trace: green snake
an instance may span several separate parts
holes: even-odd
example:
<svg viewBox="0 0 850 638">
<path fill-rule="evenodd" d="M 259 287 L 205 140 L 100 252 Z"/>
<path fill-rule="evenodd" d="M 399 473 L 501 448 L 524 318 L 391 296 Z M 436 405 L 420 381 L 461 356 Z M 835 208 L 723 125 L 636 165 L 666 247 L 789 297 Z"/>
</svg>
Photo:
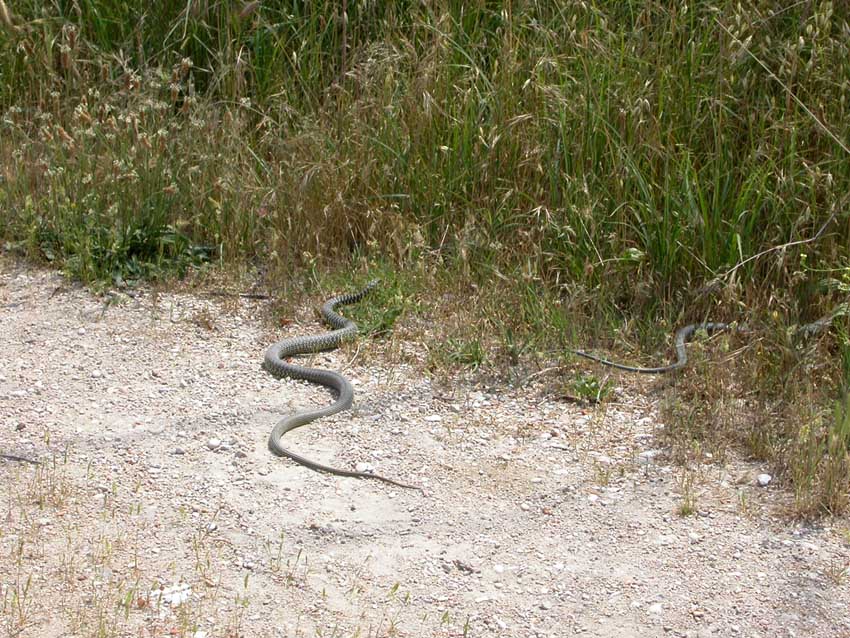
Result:
<svg viewBox="0 0 850 638">
<path fill-rule="evenodd" d="M 264 368 L 276 378 L 285 377 L 309 381 L 329 388 L 337 392 L 337 399 L 333 404 L 319 409 L 297 412 L 281 419 L 272 430 L 268 443 L 269 450 L 276 455 L 288 458 L 295 462 L 311 469 L 339 476 L 366 479 L 375 479 L 402 488 L 423 490 L 421 488 L 368 472 L 344 470 L 324 465 L 306 458 L 284 447 L 280 441 L 286 433 L 320 418 L 349 409 L 353 404 L 354 392 L 349 381 L 339 373 L 296 365 L 286 360 L 293 355 L 331 350 L 357 335 L 358 329 L 354 322 L 338 314 L 335 310 L 337 306 L 357 303 L 377 285 L 378 281 L 372 281 L 359 292 L 341 295 L 328 300 L 321 308 L 322 317 L 334 330 L 321 335 L 301 336 L 286 339 L 272 345 L 265 353 Z"/>
</svg>

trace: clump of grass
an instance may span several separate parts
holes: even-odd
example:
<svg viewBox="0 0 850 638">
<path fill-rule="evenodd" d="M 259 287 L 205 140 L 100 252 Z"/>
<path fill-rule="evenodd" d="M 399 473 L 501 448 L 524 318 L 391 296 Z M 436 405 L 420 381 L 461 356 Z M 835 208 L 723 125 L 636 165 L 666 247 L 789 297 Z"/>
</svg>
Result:
<svg viewBox="0 0 850 638">
<path fill-rule="evenodd" d="M 696 477 L 694 471 L 686 468 L 682 473 L 680 479 L 681 500 L 677 509 L 677 513 L 683 517 L 691 516 L 697 513 L 697 496 L 695 490 Z"/>
<path fill-rule="evenodd" d="M 476 338 L 449 338 L 439 350 L 438 358 L 446 361 L 454 366 L 460 366 L 468 368 L 475 372 L 486 361 L 487 355 L 485 350 L 480 340 Z"/>
<path fill-rule="evenodd" d="M 731 448 L 736 448 L 749 458 L 769 463 L 777 475 L 794 492 L 793 517 L 814 518 L 824 515 L 839 515 L 847 511 L 850 495 L 850 420 L 846 390 L 837 389 L 845 397 L 831 410 L 824 407 L 829 404 L 829 394 L 837 390 L 814 383 L 813 379 L 842 377 L 835 369 L 838 362 L 812 352 L 825 341 L 806 345 L 788 337 L 794 332 L 766 328 L 759 332 L 740 335 L 742 348 L 732 353 L 727 361 L 710 363 L 706 358 L 698 359 L 677 385 L 669 390 L 662 409 L 668 424 L 666 434 L 673 447 L 674 455 L 683 463 L 698 459 L 706 449 L 720 462 Z"/>
<path fill-rule="evenodd" d="M 825 514 L 840 514 L 847 511 L 850 500 L 850 394 L 843 401 L 839 402 L 830 418 L 821 416 L 803 424 L 793 444 L 796 450 L 789 460 L 788 474 L 794 485 L 796 514 L 809 518 L 818 517 Z"/>
<path fill-rule="evenodd" d="M 130 4 L 99 0 L 68 12 L 62 3 L 16 3 L 15 30 L 6 29 L 0 46 L 6 143 L 1 156 L 28 170 L 6 174 L 11 236 L 71 226 L 114 229 L 96 243 L 118 245 L 116 259 L 131 260 L 139 228 L 153 255 L 187 246 L 167 247 L 168 240 L 213 248 L 225 258 L 264 256 L 280 274 L 313 258 L 328 266 L 356 251 L 381 251 L 400 261 L 416 260 L 426 248 L 453 260 L 467 277 L 518 276 L 556 288 L 579 281 L 615 308 L 667 315 L 692 298 L 689 292 L 760 249 L 799 237 L 835 213 L 850 178 L 846 163 L 832 161 L 843 150 L 779 87 L 790 86 L 803 103 L 814 102 L 838 139 L 848 130 L 846 86 L 835 80 L 849 74 L 844 17 L 828 2 L 810 11 L 801 5 L 774 15 L 755 2 L 670 8 L 646 4 L 558 6 L 541 2 L 503 13 L 486 7 L 352 6 L 345 21 L 335 3 L 319 2 L 300 9 L 267 2 L 247 9 L 226 3 L 175 6 L 141 22 Z M 756 259 L 736 272 L 736 280 L 754 280 L 804 297 L 807 305 L 822 303 L 792 277 L 800 254 L 790 250 L 770 265 Z M 809 256 L 828 255 L 846 239 L 846 230 L 838 227 Z M 66 251 L 92 261 L 109 248 L 79 243 Z"/>
</svg>

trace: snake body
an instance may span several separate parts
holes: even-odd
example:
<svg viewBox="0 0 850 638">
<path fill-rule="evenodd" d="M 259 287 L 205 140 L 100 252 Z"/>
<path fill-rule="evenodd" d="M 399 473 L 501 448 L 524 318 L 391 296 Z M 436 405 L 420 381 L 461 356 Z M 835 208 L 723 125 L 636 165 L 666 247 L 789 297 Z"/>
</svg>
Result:
<svg viewBox="0 0 850 638">
<path fill-rule="evenodd" d="M 329 416 L 352 407 L 354 395 L 353 389 L 349 381 L 339 373 L 292 364 L 286 360 L 293 355 L 318 352 L 335 349 L 345 341 L 356 336 L 358 329 L 354 322 L 338 314 L 335 310 L 337 306 L 357 303 L 377 285 L 378 281 L 373 281 L 358 292 L 337 296 L 325 302 L 321 309 L 322 316 L 334 330 L 320 335 L 292 337 L 274 344 L 265 352 L 264 367 L 271 375 L 280 378 L 285 377 L 304 380 L 327 387 L 337 392 L 337 400 L 329 406 L 313 410 L 297 412 L 281 419 L 272 430 L 268 443 L 269 450 L 276 455 L 288 458 L 308 468 L 344 477 L 376 479 L 402 488 L 417 489 L 421 488 L 368 472 L 353 471 L 334 468 L 308 459 L 284 447 L 281 442 L 283 435 L 292 430 L 322 417 Z"/>
<path fill-rule="evenodd" d="M 679 329 L 676 334 L 675 341 L 675 347 L 678 361 L 666 366 L 656 367 L 634 367 L 610 361 L 582 351 L 575 350 L 571 351 L 577 355 L 600 363 L 607 366 L 631 372 L 649 374 L 661 374 L 681 369 L 686 366 L 688 361 L 686 349 L 686 344 L 698 330 L 703 330 L 709 334 L 725 331 L 731 329 L 731 324 L 711 322 L 690 324 Z"/>
</svg>

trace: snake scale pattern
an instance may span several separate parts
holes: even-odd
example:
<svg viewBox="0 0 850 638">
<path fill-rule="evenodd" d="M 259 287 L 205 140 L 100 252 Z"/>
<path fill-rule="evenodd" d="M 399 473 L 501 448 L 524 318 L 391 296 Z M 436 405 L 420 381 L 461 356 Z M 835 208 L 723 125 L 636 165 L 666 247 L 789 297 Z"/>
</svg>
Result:
<svg viewBox="0 0 850 638">
<path fill-rule="evenodd" d="M 357 335 L 358 329 L 354 322 L 338 314 L 335 310 L 337 306 L 357 303 L 377 285 L 378 281 L 372 281 L 359 292 L 341 295 L 328 300 L 321 308 L 322 317 L 335 330 L 319 335 L 294 337 L 283 340 L 271 346 L 265 353 L 264 368 L 275 377 L 298 379 L 322 385 L 337 392 L 337 399 L 333 404 L 319 409 L 297 412 L 281 419 L 274 427 L 269 437 L 268 446 L 272 453 L 289 459 L 311 469 L 339 476 L 366 479 L 374 479 L 403 488 L 421 490 L 421 488 L 368 472 L 353 471 L 335 468 L 308 459 L 284 447 L 281 440 L 286 433 L 322 417 L 329 416 L 348 409 L 352 406 L 354 394 L 351 384 L 344 376 L 336 372 L 302 366 L 291 363 L 286 359 L 295 355 L 331 350 Z"/>
</svg>

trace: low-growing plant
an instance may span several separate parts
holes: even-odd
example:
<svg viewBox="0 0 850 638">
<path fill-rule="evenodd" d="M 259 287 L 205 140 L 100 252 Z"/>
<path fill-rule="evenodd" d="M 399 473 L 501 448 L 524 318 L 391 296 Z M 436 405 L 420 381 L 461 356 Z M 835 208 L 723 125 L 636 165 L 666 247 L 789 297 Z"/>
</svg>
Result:
<svg viewBox="0 0 850 638">
<path fill-rule="evenodd" d="M 566 390 L 569 395 L 579 399 L 593 403 L 601 403 L 609 396 L 612 390 L 610 382 L 607 378 L 602 380 L 591 374 L 581 374 L 566 384 Z"/>
</svg>

